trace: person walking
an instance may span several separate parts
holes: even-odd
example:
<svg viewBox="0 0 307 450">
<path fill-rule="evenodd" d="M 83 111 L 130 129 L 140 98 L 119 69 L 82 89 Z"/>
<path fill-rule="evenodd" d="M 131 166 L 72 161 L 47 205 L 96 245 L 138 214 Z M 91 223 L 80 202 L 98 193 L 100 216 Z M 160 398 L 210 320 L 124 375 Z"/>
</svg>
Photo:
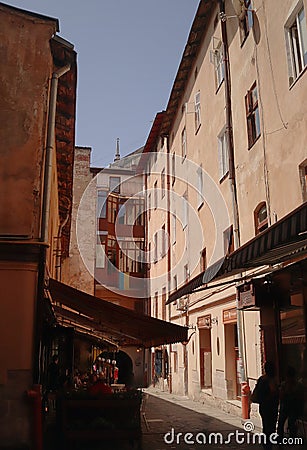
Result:
<svg viewBox="0 0 307 450">
<path fill-rule="evenodd" d="M 278 423 L 278 428 L 279 442 L 282 444 L 284 433 L 284 428 L 286 420 L 288 419 L 289 436 L 292 438 L 296 437 L 297 431 L 296 422 L 298 418 L 303 416 L 304 404 L 304 392 L 303 385 L 297 380 L 296 371 L 293 367 L 289 366 L 287 372 L 285 381 L 281 384 L 280 391 L 280 407 Z"/>
<path fill-rule="evenodd" d="M 279 392 L 277 383 L 275 377 L 275 369 L 274 365 L 271 361 L 267 361 L 264 366 L 265 373 L 258 379 L 254 390 L 251 397 L 251 401 L 259 404 L 259 411 L 262 421 L 262 427 L 265 438 L 264 448 L 268 450 L 272 450 L 272 443 L 270 439 L 272 434 L 276 432 L 276 427 L 278 414 L 279 398 Z"/>
</svg>

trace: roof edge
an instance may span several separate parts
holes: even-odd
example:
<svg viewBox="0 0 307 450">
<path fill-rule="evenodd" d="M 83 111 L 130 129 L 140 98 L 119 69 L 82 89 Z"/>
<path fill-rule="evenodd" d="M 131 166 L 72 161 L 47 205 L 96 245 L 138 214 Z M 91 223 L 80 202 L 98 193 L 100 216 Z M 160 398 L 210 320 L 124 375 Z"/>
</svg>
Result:
<svg viewBox="0 0 307 450">
<path fill-rule="evenodd" d="M 55 22 L 56 26 L 56 32 L 60 32 L 59 24 L 59 20 L 56 18 L 48 16 L 38 13 L 27 10 L 1 2 L 0 1 L 0 6 L 19 13 L 33 17 L 46 21 L 51 21 Z"/>
</svg>

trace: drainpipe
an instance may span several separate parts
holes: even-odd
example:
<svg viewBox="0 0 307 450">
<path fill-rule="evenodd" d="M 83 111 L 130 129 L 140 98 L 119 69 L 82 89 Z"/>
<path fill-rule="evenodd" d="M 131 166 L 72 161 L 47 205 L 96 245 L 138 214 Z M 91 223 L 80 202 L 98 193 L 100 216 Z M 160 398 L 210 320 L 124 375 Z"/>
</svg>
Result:
<svg viewBox="0 0 307 450">
<path fill-rule="evenodd" d="M 169 240 L 168 244 L 167 265 L 168 292 L 171 292 L 171 249 L 170 240 L 171 232 L 171 228 L 170 199 L 171 186 L 170 177 L 170 152 L 169 137 L 167 136 L 165 137 L 167 149 L 166 157 L 167 159 L 167 166 L 166 170 L 167 180 L 167 209 L 166 207 L 167 213 L 167 232 Z M 169 352 L 168 367 L 169 375 L 168 373 L 169 383 L 169 392 L 172 393 L 172 367 L 171 358 L 172 348 L 172 344 L 169 344 Z M 168 306 L 168 310 L 169 322 L 171 318 L 171 303 Z"/>
<path fill-rule="evenodd" d="M 61 280 L 62 257 L 62 250 L 61 241 L 63 228 L 64 228 L 68 221 L 70 216 L 69 209 L 71 204 L 70 200 L 69 202 L 68 211 L 66 217 L 62 223 L 59 226 L 57 238 L 56 259 L 56 263 L 55 267 L 56 273 L 56 280 L 62 281 Z"/>
<path fill-rule="evenodd" d="M 48 233 L 49 229 L 48 225 L 50 210 L 50 197 L 52 170 L 53 154 L 55 138 L 55 125 L 56 105 L 58 82 L 58 78 L 70 70 L 71 65 L 67 65 L 53 72 L 51 80 L 47 130 L 46 149 L 44 171 L 44 179 L 42 205 L 42 216 L 40 237 L 40 241 L 46 244 L 48 243 Z M 34 450 L 42 450 L 43 446 L 42 429 L 42 413 L 41 390 L 42 388 L 40 384 L 35 384 L 32 389 L 28 391 L 28 397 L 33 400 L 33 428 Z M 37 301 L 35 322 L 36 321 L 34 344 L 34 355 L 38 355 L 39 359 L 41 358 L 40 353 L 40 344 L 42 332 L 42 301 Z M 43 299 L 44 293 L 44 284 L 46 264 L 46 247 L 43 245 L 41 256 L 39 269 L 38 292 L 38 297 Z M 33 377 L 35 382 L 40 381 L 40 362 L 34 358 Z"/>
<path fill-rule="evenodd" d="M 224 61 L 225 77 L 224 75 L 225 89 L 226 117 L 226 132 L 228 145 L 229 161 L 229 176 L 232 201 L 232 206 L 234 225 L 234 239 L 235 249 L 239 249 L 240 245 L 239 214 L 238 207 L 236 181 L 235 175 L 234 152 L 234 148 L 232 122 L 231 92 L 230 75 L 228 44 L 226 21 L 221 20 L 222 41 L 223 47 Z M 238 339 L 238 345 L 240 366 L 241 378 L 242 419 L 246 419 L 249 418 L 249 409 L 248 405 L 249 399 L 249 389 L 246 372 L 245 349 L 245 345 L 243 324 L 242 311 L 238 309 L 239 294 L 237 288 L 236 291 L 237 321 Z M 218 0 L 220 8 L 220 15 L 225 17 L 225 0 Z"/>
<path fill-rule="evenodd" d="M 58 79 L 63 75 L 70 70 L 71 66 L 69 64 L 53 72 L 51 80 L 50 95 L 48 117 L 48 121 L 47 138 L 46 147 L 45 164 L 43 193 L 42 210 L 41 239 L 42 242 L 48 242 L 48 233 L 49 229 L 48 225 L 50 210 L 50 194 L 51 186 L 52 168 L 55 137 L 55 124 L 56 106 L 58 83 Z"/>
</svg>

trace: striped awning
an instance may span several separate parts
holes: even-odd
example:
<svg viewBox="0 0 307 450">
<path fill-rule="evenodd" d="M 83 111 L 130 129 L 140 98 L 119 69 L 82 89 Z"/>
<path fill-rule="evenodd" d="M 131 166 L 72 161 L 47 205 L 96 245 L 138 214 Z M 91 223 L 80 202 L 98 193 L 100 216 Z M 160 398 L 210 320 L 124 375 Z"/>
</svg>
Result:
<svg viewBox="0 0 307 450">
<path fill-rule="evenodd" d="M 183 296 L 191 293 L 211 281 L 231 276 L 244 271 L 262 266 L 273 265 L 283 262 L 291 261 L 300 256 L 307 254 L 307 201 L 299 207 L 283 218 L 227 256 L 219 260 L 170 295 L 166 304 L 173 302 Z"/>
</svg>

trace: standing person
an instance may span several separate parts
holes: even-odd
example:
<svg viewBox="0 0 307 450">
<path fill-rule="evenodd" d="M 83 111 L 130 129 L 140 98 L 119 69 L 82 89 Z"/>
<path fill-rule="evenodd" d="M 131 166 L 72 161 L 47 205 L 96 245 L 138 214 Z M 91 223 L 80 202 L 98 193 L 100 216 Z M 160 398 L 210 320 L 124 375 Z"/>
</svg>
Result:
<svg viewBox="0 0 307 450">
<path fill-rule="evenodd" d="M 292 367 L 289 366 L 287 371 L 286 380 L 281 384 L 280 393 L 280 407 L 278 425 L 278 430 L 279 440 L 281 443 L 284 435 L 284 428 L 286 420 L 288 419 L 289 437 L 296 437 L 296 421 L 298 418 L 303 416 L 304 404 L 304 393 L 303 386 L 297 379 L 296 374 L 296 370 Z"/>
<path fill-rule="evenodd" d="M 266 442 L 263 446 L 265 449 L 272 450 L 272 444 L 270 438 L 272 434 L 276 432 L 276 426 L 278 414 L 279 396 L 278 386 L 275 377 L 275 369 L 274 365 L 271 361 L 267 361 L 264 366 L 265 374 L 260 377 L 252 394 L 251 399 L 254 403 L 259 403 L 259 411 L 262 421 L 263 432 L 266 438 Z"/>
<path fill-rule="evenodd" d="M 58 390 L 60 386 L 60 379 L 59 360 L 58 355 L 53 355 L 52 360 L 48 368 L 48 391 L 54 392 Z"/>
</svg>

